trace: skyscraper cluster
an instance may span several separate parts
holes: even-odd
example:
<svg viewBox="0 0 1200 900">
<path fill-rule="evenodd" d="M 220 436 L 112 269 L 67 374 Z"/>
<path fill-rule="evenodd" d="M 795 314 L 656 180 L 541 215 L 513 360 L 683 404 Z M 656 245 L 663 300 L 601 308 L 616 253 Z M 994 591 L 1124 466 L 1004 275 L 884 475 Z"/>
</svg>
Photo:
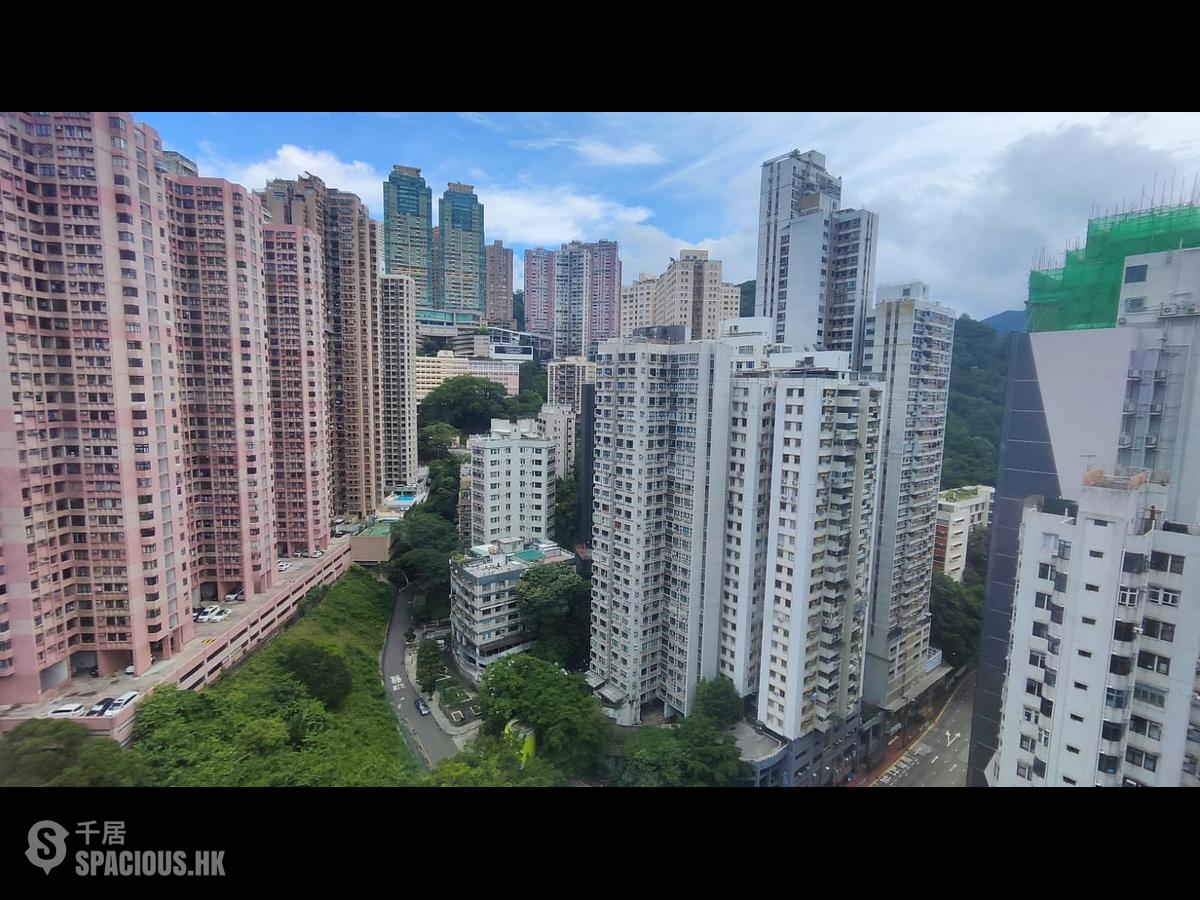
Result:
<svg viewBox="0 0 1200 900">
<path fill-rule="evenodd" d="M 163 149 L 158 132 L 123 113 L 3 113 L 0 122 L 0 277 L 9 387 L 3 392 L 0 497 L 3 593 L 0 597 L 0 703 L 30 703 L 89 667 L 105 673 L 175 656 L 193 636 L 192 608 L 237 591 L 252 596 L 273 586 L 278 556 L 310 555 L 327 547 L 333 514 L 360 516 L 373 512 L 389 479 L 403 484 L 415 478 L 415 399 L 412 393 L 414 283 L 404 275 L 380 292 L 376 227 L 358 197 L 328 188 L 314 176 L 270 183 L 261 194 L 222 179 L 201 176 L 192 161 Z"/>
<path fill-rule="evenodd" d="M 893 715 L 943 675 L 930 665 L 928 604 L 954 321 L 951 311 L 929 300 L 927 286 L 916 282 L 882 290 L 871 308 L 876 217 L 867 210 L 839 210 L 841 181 L 827 174 L 821 154 L 796 152 L 764 163 L 760 217 L 758 318 L 737 318 L 741 291 L 721 281 L 721 265 L 702 251 L 683 251 L 660 277 L 643 276 L 623 293 L 622 337 L 601 342 L 596 356 L 592 523 L 593 593 L 590 683 L 613 718 L 633 725 L 650 703 L 671 715 L 690 713 L 700 678 L 727 677 L 742 697 L 753 697 L 755 727 L 780 742 L 763 783 L 824 784 L 852 768 L 864 714 Z"/>
<path fill-rule="evenodd" d="M 530 332 L 552 336 L 552 356 L 557 359 L 573 356 L 591 356 L 599 341 L 618 334 L 620 329 L 621 265 L 617 241 L 602 240 L 590 243 L 572 241 L 555 250 L 532 248 L 524 252 L 524 271 L 526 328 Z"/>
</svg>

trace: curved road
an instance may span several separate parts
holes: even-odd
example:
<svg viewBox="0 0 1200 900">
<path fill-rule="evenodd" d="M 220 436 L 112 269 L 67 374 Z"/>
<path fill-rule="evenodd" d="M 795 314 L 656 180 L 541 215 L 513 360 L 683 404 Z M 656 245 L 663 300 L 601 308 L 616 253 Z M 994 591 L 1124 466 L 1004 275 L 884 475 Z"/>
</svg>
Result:
<svg viewBox="0 0 1200 900">
<path fill-rule="evenodd" d="M 383 676 L 393 710 L 409 733 L 414 736 L 429 766 L 436 766 L 439 761 L 460 752 L 451 738 L 440 728 L 432 715 L 422 716 L 418 712 L 414 703 L 420 692 L 410 682 L 404 666 L 405 641 L 404 634 L 409 628 L 413 587 L 409 586 L 397 592 L 383 655 Z"/>
</svg>

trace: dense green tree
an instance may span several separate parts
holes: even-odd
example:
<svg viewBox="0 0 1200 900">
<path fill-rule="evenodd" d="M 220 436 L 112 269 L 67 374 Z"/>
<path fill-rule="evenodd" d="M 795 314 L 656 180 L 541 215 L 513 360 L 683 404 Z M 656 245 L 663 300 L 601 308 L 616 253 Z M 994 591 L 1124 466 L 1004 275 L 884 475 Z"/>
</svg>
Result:
<svg viewBox="0 0 1200 900">
<path fill-rule="evenodd" d="M 540 396 L 544 402 L 547 396 L 547 372 L 543 367 L 532 361 L 526 361 L 521 364 L 519 389 L 520 393 L 531 392 Z"/>
<path fill-rule="evenodd" d="M 548 762 L 536 755 L 529 759 L 523 768 L 520 761 L 520 746 L 514 738 L 486 736 L 477 737 L 461 752 L 442 761 L 426 775 L 424 784 L 433 787 L 553 787 L 562 785 L 566 779 Z"/>
<path fill-rule="evenodd" d="M 547 565 L 530 569 L 518 583 L 516 591 L 518 608 L 523 626 L 537 638 L 538 643 L 533 652 L 538 657 L 571 669 L 577 669 L 585 665 L 588 657 L 590 636 L 590 622 L 591 582 L 580 577 L 573 568 L 563 565 Z"/>
<path fill-rule="evenodd" d="M 944 661 L 957 668 L 975 661 L 979 644 L 981 628 L 983 592 L 983 583 L 968 584 L 956 582 L 942 573 L 935 571 L 933 575 L 930 598 L 931 627 L 930 643 L 942 650 Z"/>
<path fill-rule="evenodd" d="M 718 727 L 727 728 L 742 720 L 744 712 L 744 702 L 738 695 L 732 681 L 724 677 L 718 677 L 714 679 L 703 679 L 698 684 L 693 711 L 693 715 L 708 716 Z"/>
<path fill-rule="evenodd" d="M 586 774 L 597 767 L 607 737 L 606 720 L 581 675 L 566 674 L 557 665 L 526 654 L 509 656 L 489 666 L 482 681 L 479 697 L 483 712 L 485 734 L 499 735 L 508 721 L 516 717 L 535 728 L 540 755 L 569 777 Z"/>
<path fill-rule="evenodd" d="M 457 522 L 459 497 L 461 485 L 460 473 L 463 460 L 458 456 L 451 456 L 444 459 L 435 460 L 429 464 L 428 496 L 421 507 L 427 511 L 433 512 L 450 522 Z"/>
<path fill-rule="evenodd" d="M 393 588 L 356 566 L 344 576 L 281 637 L 264 645 L 203 691 L 184 691 L 162 684 L 137 706 L 132 747 L 152 784 L 167 786 L 360 786 L 409 785 L 417 782 L 416 763 L 397 730 L 395 717 L 379 679 L 378 661 L 393 603 Z M 308 643 L 332 649 L 349 670 L 352 688 L 335 708 L 327 708 L 292 671 L 287 662 L 297 663 L 292 647 Z M 296 664 L 301 672 L 321 670 Z"/>
<path fill-rule="evenodd" d="M 741 758 L 735 739 L 728 726 L 720 726 L 708 715 L 694 708 L 693 714 L 683 719 L 677 726 L 664 728 L 646 727 L 639 729 L 624 746 L 624 762 L 616 783 L 622 786 L 732 786 L 751 777 L 751 768 Z M 727 717 L 729 710 L 721 710 Z"/>
<path fill-rule="evenodd" d="M 446 557 L 459 548 L 459 535 L 454 523 L 426 508 L 424 503 L 409 511 L 392 530 L 396 538 L 393 547 L 393 558 L 398 559 L 415 550 L 434 550 L 445 553 Z"/>
<path fill-rule="evenodd" d="M 1011 336 L 999 337 L 991 327 L 964 315 L 956 321 L 953 350 L 941 486 L 945 488 L 974 484 L 995 485 L 1006 385 L 1007 365 Z"/>
<path fill-rule="evenodd" d="M 432 693 L 436 682 L 440 675 L 443 664 L 443 650 L 436 640 L 424 640 L 418 645 L 417 664 L 417 675 L 419 686 L 424 693 Z"/>
<path fill-rule="evenodd" d="M 421 428 L 434 423 L 447 424 L 466 434 L 488 433 L 492 418 L 507 418 L 513 406 L 503 386 L 487 379 L 468 375 L 448 379 L 428 394 L 421 402 L 418 412 L 418 423 Z"/>
<path fill-rule="evenodd" d="M 982 584 L 986 582 L 990 549 L 990 525 L 972 527 L 969 533 L 965 557 L 963 580 L 964 584 Z"/>
<path fill-rule="evenodd" d="M 509 398 L 504 417 L 511 419 L 536 418 L 544 402 L 544 396 L 533 390 L 522 390 L 516 398 Z"/>
<path fill-rule="evenodd" d="M 50 719 L 29 719 L 0 740 L 0 787 L 133 787 L 145 784 L 146 775 L 140 759 L 136 754 L 123 750 L 116 742 L 105 737 L 93 737 L 87 728 L 75 722 Z"/>
<path fill-rule="evenodd" d="M 580 535 L 579 492 L 578 482 L 573 478 L 568 479 L 558 479 L 556 483 L 556 503 L 554 515 L 554 538 L 562 546 L 569 548 L 584 541 L 584 536 Z"/>
<path fill-rule="evenodd" d="M 513 297 L 513 314 L 516 324 L 517 331 L 526 331 L 525 325 L 524 290 L 519 290 L 514 292 Z"/>
<path fill-rule="evenodd" d="M 352 678 L 348 666 L 338 653 L 329 647 L 306 640 L 290 638 L 283 640 L 280 661 L 284 669 L 295 677 L 317 699 L 331 710 L 340 707 L 352 689 Z"/>
<path fill-rule="evenodd" d="M 419 429 L 418 434 L 418 456 L 422 461 L 439 460 L 448 456 L 450 448 L 461 446 L 461 434 L 455 427 L 442 422 L 434 422 Z"/>
<path fill-rule="evenodd" d="M 687 763 L 685 751 L 674 728 L 648 727 L 639 728 L 625 745 L 625 760 L 617 781 L 618 786 L 635 787 L 678 787 L 687 785 Z"/>
</svg>

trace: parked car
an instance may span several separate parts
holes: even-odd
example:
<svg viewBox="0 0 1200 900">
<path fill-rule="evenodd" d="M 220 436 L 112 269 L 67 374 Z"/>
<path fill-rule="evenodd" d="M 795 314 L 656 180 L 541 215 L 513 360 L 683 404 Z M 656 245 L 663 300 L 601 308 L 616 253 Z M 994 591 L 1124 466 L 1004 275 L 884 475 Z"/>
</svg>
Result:
<svg viewBox="0 0 1200 900">
<path fill-rule="evenodd" d="M 216 612 L 212 613 L 208 621 L 212 623 L 216 623 L 223 622 L 231 616 L 231 610 L 227 609 L 221 609 Z"/>
<path fill-rule="evenodd" d="M 242 601 L 244 598 L 244 591 L 240 589 L 239 590 L 228 594 L 225 597 L 225 602 L 230 603 Z"/>
<path fill-rule="evenodd" d="M 86 715 L 89 717 L 102 716 L 113 703 L 115 698 L 103 698 L 93 705 Z"/>
<path fill-rule="evenodd" d="M 429 715 L 431 711 L 426 701 L 422 698 L 417 698 L 415 703 L 419 713 L 423 716 Z"/>
<path fill-rule="evenodd" d="M 229 611 L 217 606 L 213 606 L 206 609 L 202 614 L 197 621 L 200 623 L 214 623 L 224 621 L 229 615 Z"/>
<path fill-rule="evenodd" d="M 130 664 L 124 669 L 124 674 L 129 675 L 135 675 L 136 673 L 135 664 Z"/>
<path fill-rule="evenodd" d="M 288 570 L 292 567 L 290 562 L 285 561 L 281 560 L 278 564 L 278 571 L 283 572 Z"/>
<path fill-rule="evenodd" d="M 134 704 L 140 695 L 137 691 L 132 691 L 124 694 L 115 699 L 105 712 L 105 717 L 114 717 L 123 709 Z"/>
<path fill-rule="evenodd" d="M 85 708 L 82 704 L 68 704 L 56 708 L 50 711 L 49 716 L 59 718 L 84 716 Z"/>
<path fill-rule="evenodd" d="M 311 554 L 311 558 L 315 559 L 319 559 L 323 556 L 325 551 L 321 550 L 316 550 Z"/>
<path fill-rule="evenodd" d="M 207 617 L 219 611 L 220 607 L 216 605 L 210 605 L 201 609 L 193 610 L 193 620 L 196 622 L 206 622 L 210 620 Z"/>
</svg>

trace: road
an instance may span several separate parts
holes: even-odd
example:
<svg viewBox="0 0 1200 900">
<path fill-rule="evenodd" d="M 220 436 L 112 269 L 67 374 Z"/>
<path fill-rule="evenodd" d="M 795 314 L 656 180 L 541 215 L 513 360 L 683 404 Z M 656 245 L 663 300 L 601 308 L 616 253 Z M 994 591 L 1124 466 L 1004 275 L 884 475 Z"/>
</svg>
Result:
<svg viewBox="0 0 1200 900">
<path fill-rule="evenodd" d="M 972 672 L 960 683 L 940 716 L 924 734 L 874 785 L 880 787 L 965 787 L 973 701 L 976 675 Z"/>
<path fill-rule="evenodd" d="M 419 746 L 430 766 L 434 766 L 443 759 L 460 752 L 451 737 L 440 728 L 432 715 L 422 716 L 417 712 L 415 701 L 419 693 L 409 680 L 404 668 L 405 634 L 409 627 L 413 587 L 407 587 L 397 593 L 383 658 L 383 674 L 392 707 L 408 731 L 416 737 Z"/>
</svg>

